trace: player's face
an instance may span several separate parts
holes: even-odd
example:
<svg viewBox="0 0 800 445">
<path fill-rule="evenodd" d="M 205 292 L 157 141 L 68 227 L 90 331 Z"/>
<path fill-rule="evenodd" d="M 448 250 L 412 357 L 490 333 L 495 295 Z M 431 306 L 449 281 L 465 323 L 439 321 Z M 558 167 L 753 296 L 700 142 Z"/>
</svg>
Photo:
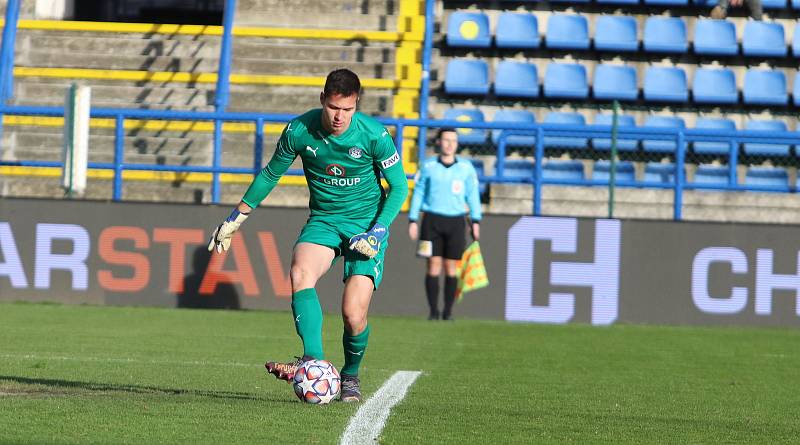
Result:
<svg viewBox="0 0 800 445">
<path fill-rule="evenodd" d="M 439 139 L 439 143 L 440 153 L 445 156 L 453 156 L 456 152 L 458 145 L 457 134 L 454 132 L 446 131 L 441 134 Z"/>
<path fill-rule="evenodd" d="M 348 96 L 344 96 L 340 94 L 334 94 L 327 97 L 321 92 L 320 99 L 322 107 L 322 124 L 324 129 L 335 136 L 341 135 L 348 129 L 354 113 L 355 113 L 359 95 L 355 94 Z"/>
</svg>

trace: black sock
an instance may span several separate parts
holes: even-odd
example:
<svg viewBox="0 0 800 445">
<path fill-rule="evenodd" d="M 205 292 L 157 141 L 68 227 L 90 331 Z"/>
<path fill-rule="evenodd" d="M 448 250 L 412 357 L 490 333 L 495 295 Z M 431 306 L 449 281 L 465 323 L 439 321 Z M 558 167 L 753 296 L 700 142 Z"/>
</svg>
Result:
<svg viewBox="0 0 800 445">
<path fill-rule="evenodd" d="M 426 275 L 425 280 L 425 287 L 430 311 L 430 315 L 438 317 L 438 303 L 439 281 L 439 277 L 437 276 Z"/>
<path fill-rule="evenodd" d="M 451 315 L 452 308 L 455 300 L 455 295 L 457 284 L 457 278 L 454 276 L 445 276 L 444 294 L 444 298 L 445 302 L 443 314 L 443 319 L 449 319 Z"/>
</svg>

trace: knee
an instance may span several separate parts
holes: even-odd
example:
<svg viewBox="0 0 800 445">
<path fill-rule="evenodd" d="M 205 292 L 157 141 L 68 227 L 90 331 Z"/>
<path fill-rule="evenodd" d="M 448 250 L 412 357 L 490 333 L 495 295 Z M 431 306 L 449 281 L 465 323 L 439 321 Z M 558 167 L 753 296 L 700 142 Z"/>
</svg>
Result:
<svg viewBox="0 0 800 445">
<path fill-rule="evenodd" d="M 293 290 L 295 291 L 314 286 L 315 285 L 313 275 L 309 269 L 301 265 L 292 265 L 290 272 L 290 277 Z"/>
<path fill-rule="evenodd" d="M 344 314 L 343 317 L 344 324 L 344 328 L 352 337 L 361 333 L 366 329 L 367 321 L 366 315 L 357 314 Z"/>
</svg>

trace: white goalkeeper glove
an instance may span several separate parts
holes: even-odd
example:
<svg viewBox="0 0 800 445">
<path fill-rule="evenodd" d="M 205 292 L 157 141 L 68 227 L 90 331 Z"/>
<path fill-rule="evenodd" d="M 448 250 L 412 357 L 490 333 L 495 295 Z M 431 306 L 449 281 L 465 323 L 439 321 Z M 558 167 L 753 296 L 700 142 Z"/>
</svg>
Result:
<svg viewBox="0 0 800 445">
<path fill-rule="evenodd" d="M 383 225 L 379 223 L 375 223 L 375 225 L 367 232 L 356 235 L 350 238 L 350 244 L 349 248 L 358 252 L 370 258 L 374 258 L 379 252 L 381 243 L 388 234 L 387 228 Z"/>
<path fill-rule="evenodd" d="M 249 214 L 239 212 L 238 209 L 234 209 L 227 219 L 221 224 L 215 228 L 208 245 L 208 251 L 212 251 L 216 249 L 218 253 L 228 250 L 230 246 L 232 237 L 249 215 Z"/>
</svg>

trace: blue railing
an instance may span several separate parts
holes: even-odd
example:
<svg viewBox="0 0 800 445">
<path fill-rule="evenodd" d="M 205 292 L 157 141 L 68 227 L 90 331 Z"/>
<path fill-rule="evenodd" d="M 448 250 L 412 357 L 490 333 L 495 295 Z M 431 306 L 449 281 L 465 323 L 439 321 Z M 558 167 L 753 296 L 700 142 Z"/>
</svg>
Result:
<svg viewBox="0 0 800 445">
<path fill-rule="evenodd" d="M 135 170 L 211 174 L 212 202 L 218 203 L 220 194 L 220 174 L 258 174 L 263 164 L 264 122 L 284 123 L 295 115 L 282 114 L 213 111 L 209 112 L 100 108 L 93 108 L 89 114 L 94 118 L 113 118 L 115 123 L 114 162 L 109 163 L 89 162 L 89 169 L 114 170 L 113 199 L 118 202 L 122 197 L 122 171 Z M 672 184 L 634 181 L 616 181 L 615 186 L 674 189 L 674 219 L 681 220 L 682 195 L 684 189 L 710 189 L 734 191 L 763 191 L 795 193 L 797 188 L 791 185 L 781 187 L 738 184 L 736 174 L 738 147 L 740 143 L 800 144 L 800 133 L 789 132 L 741 131 L 661 128 L 620 127 L 615 131 L 619 139 L 675 141 L 677 148 L 675 152 L 676 180 Z M 126 119 L 212 121 L 217 129 L 225 122 L 251 122 L 255 124 L 252 167 L 222 167 L 222 147 L 214 148 L 210 166 L 192 165 L 163 165 L 128 163 L 124 157 L 124 125 Z M 497 144 L 495 174 L 482 176 L 480 181 L 507 183 L 520 182 L 533 184 L 534 215 L 541 215 L 541 190 L 545 185 L 608 186 L 608 181 L 587 179 L 575 180 L 544 178 L 542 172 L 542 162 L 535 162 L 531 177 L 505 177 L 504 172 L 508 137 L 514 135 L 535 135 L 534 159 L 545 159 L 544 136 L 594 138 L 609 138 L 613 129 L 609 126 L 577 126 L 561 124 L 518 124 L 485 122 L 481 123 L 425 119 L 406 119 L 380 118 L 381 123 L 396 129 L 394 139 L 396 146 L 403 147 L 403 128 L 408 127 L 451 127 L 496 130 L 501 130 Z M 687 182 L 684 174 L 686 149 L 689 143 L 723 141 L 730 143 L 729 162 L 728 184 L 704 184 Z M 63 116 L 64 110 L 60 107 L 0 106 L 0 115 Z M 0 161 L 0 165 L 34 167 L 63 167 L 60 161 L 18 161 Z M 290 169 L 288 175 L 303 175 L 302 169 Z"/>
</svg>

